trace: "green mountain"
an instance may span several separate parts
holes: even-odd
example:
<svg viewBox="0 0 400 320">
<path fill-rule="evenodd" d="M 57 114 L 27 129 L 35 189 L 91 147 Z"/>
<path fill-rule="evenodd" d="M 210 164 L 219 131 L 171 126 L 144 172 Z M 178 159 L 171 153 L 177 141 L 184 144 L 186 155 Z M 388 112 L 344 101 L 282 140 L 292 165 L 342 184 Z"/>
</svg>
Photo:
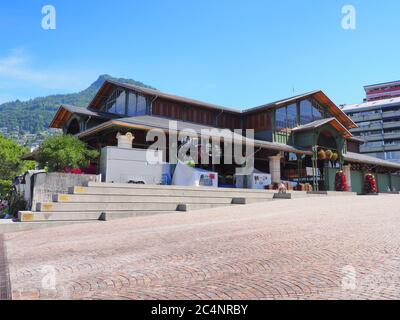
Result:
<svg viewBox="0 0 400 320">
<path fill-rule="evenodd" d="M 86 89 L 78 93 L 51 95 L 44 97 L 40 97 L 23 102 L 18 100 L 12 102 L 8 102 L 0 105 L 0 127 L 6 127 L 9 131 L 15 128 L 26 132 L 35 133 L 41 132 L 47 130 L 50 123 L 53 117 L 61 104 L 69 104 L 81 107 L 86 107 L 99 89 L 106 80 L 109 79 L 148 88 L 153 88 L 138 81 L 130 79 L 118 78 L 114 78 L 109 75 L 102 75 Z"/>
</svg>

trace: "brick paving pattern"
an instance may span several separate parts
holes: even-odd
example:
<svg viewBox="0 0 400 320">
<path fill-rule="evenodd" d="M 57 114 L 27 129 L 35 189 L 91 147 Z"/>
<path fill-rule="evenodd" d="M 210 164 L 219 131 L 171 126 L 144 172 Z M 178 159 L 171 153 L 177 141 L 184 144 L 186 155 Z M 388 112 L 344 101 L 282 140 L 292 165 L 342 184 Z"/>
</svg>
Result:
<svg viewBox="0 0 400 320">
<path fill-rule="evenodd" d="M 272 299 L 400 299 L 400 196 L 383 195 L 378 197 L 349 197 L 309 198 L 206 210 L 193 213 L 179 213 L 159 216 L 143 217 L 100 223 L 67 226 L 5 235 L 13 299 Z"/>
<path fill-rule="evenodd" d="M 9 274 L 8 269 L 8 265 L 6 248 L 4 243 L 4 239 L 3 235 L 0 234 L 0 301 L 3 300 L 10 300 L 11 298 L 11 292 Z"/>
</svg>

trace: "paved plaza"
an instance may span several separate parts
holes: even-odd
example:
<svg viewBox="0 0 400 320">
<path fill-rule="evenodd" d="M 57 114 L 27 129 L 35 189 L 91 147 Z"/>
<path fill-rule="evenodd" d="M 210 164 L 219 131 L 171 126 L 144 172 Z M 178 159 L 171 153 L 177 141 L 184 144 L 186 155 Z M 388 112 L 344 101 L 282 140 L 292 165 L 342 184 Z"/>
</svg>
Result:
<svg viewBox="0 0 400 320">
<path fill-rule="evenodd" d="M 3 235 L 0 245 L 4 247 L 2 271 L 8 268 L 11 295 L 13 299 L 269 299 L 400 299 L 400 195 L 383 195 L 378 196 L 306 198 L 287 201 L 275 201 L 250 205 L 206 210 L 189 213 L 180 213 L 67 226 Z"/>
</svg>

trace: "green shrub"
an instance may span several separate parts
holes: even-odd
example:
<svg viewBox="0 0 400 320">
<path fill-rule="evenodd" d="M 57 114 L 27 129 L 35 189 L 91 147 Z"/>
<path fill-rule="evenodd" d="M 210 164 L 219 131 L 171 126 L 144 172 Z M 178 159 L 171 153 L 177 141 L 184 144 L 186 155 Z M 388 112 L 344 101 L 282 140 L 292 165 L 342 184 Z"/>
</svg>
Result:
<svg viewBox="0 0 400 320">
<path fill-rule="evenodd" d="M 84 142 L 83 142 L 76 137 L 71 135 L 61 135 L 59 136 L 54 136 L 46 139 L 40 147 L 35 158 L 41 168 L 46 168 L 47 166 L 49 172 L 61 172 L 66 168 L 77 169 L 87 167 L 90 160 L 97 158 L 100 153 L 94 150 L 89 150 Z"/>
<path fill-rule="evenodd" d="M 3 200 L 7 200 L 7 198 L 9 194 L 10 188 L 11 190 L 12 182 L 9 180 L 0 180 L 0 201 Z"/>
</svg>

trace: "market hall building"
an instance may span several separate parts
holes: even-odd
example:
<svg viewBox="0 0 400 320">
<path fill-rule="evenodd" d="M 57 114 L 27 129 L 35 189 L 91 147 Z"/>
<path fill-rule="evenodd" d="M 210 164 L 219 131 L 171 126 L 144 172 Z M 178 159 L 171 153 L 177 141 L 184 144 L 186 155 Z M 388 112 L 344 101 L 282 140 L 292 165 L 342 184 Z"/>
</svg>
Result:
<svg viewBox="0 0 400 320">
<path fill-rule="evenodd" d="M 310 185 L 314 191 L 334 191 L 335 174 L 341 169 L 345 174 L 351 191 L 362 193 L 365 173 L 374 173 L 380 192 L 395 191 L 400 190 L 400 164 L 395 163 L 364 155 L 359 153 L 362 140 L 353 136 L 350 130 L 358 127 L 353 121 L 321 91 L 316 91 L 267 104 L 251 109 L 240 111 L 173 95 L 142 87 L 106 80 L 86 109 L 63 104 L 59 109 L 49 127 L 62 129 L 65 134 L 74 134 L 93 148 L 100 150 L 106 146 L 117 146 L 117 134 L 132 133 L 135 138 L 132 143 L 134 149 L 147 149 L 153 142 L 146 142 L 146 133 L 153 129 L 161 130 L 168 134 L 170 120 L 177 121 L 177 130 L 191 129 L 200 134 L 201 129 L 228 129 L 232 131 L 238 129 L 254 129 L 255 136 L 252 142 L 255 148 L 255 169 L 261 172 L 271 173 L 273 185 L 286 180 L 293 186 Z M 214 165 L 198 165 L 202 169 L 218 172 L 220 186 L 232 186 L 236 165 Z M 168 149 L 165 150 L 168 162 Z"/>
</svg>

